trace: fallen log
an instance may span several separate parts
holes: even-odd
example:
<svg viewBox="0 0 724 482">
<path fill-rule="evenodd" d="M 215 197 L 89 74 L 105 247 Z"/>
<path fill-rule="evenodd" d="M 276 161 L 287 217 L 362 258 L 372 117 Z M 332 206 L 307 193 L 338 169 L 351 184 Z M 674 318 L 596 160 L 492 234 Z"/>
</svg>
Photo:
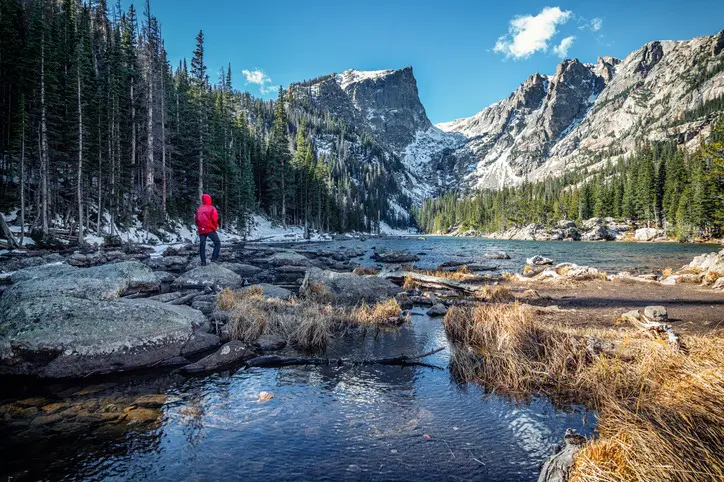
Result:
<svg viewBox="0 0 724 482">
<path fill-rule="evenodd" d="M 379 359 L 359 360 L 318 358 L 314 357 L 291 357 L 275 355 L 265 355 L 252 358 L 246 361 L 246 367 L 269 368 L 274 368 L 288 366 L 315 365 L 330 365 L 334 366 L 351 365 L 365 366 L 374 365 L 385 365 L 408 366 L 419 365 L 430 366 L 416 361 L 444 350 L 444 346 L 436 349 L 423 354 Z"/>
<path fill-rule="evenodd" d="M 432 289 L 449 289 L 463 292 L 469 294 L 473 294 L 480 290 L 480 287 L 472 284 L 459 282 L 445 278 L 408 271 L 402 271 L 398 272 L 392 272 L 380 273 L 379 276 L 388 279 L 394 283 L 400 285 L 404 284 L 406 278 L 410 279 L 425 288 Z"/>
<path fill-rule="evenodd" d="M 12 249 L 16 249 L 20 247 L 9 228 L 3 216 L 0 214 L 0 231 L 7 240 L 8 247 Z"/>
</svg>

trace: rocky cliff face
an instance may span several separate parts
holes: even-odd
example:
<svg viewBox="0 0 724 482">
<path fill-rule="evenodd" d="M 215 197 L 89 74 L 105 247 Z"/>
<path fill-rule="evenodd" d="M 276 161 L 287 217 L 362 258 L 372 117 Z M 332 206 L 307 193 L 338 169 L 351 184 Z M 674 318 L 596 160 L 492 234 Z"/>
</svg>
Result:
<svg viewBox="0 0 724 482">
<path fill-rule="evenodd" d="M 313 105 L 319 109 L 327 111 L 350 125 L 362 128 L 383 144 L 400 153 L 414 140 L 418 131 L 428 130 L 432 126 L 419 99 L 417 85 L 411 66 L 396 70 L 366 71 L 348 70 L 340 74 L 327 76 L 312 84 L 306 94 Z"/>
<path fill-rule="evenodd" d="M 498 187 L 562 174 L 568 170 L 589 166 L 594 170 L 602 155 L 610 153 L 624 155 L 634 150 L 638 143 L 673 139 L 690 149 L 695 148 L 708 134 L 712 116 L 704 115 L 693 121 L 684 122 L 686 113 L 724 94 L 724 30 L 717 35 L 701 37 L 686 41 L 658 41 L 649 43 L 622 60 L 607 57 L 599 58 L 596 64 L 584 64 L 575 59 L 562 61 L 552 77 L 536 74 L 523 83 L 510 97 L 487 108 L 474 116 L 438 125 L 445 132 L 460 133 L 466 137 L 466 144 L 459 150 L 469 150 L 475 160 L 467 166 L 465 181 L 469 187 Z"/>
<path fill-rule="evenodd" d="M 692 150 L 708 135 L 713 114 L 705 114 L 691 120 L 693 110 L 724 94 L 724 36 L 723 32 L 686 41 L 657 41 L 649 43 L 622 60 L 608 56 L 600 57 L 594 65 L 568 59 L 560 63 L 553 75 L 533 74 L 507 98 L 487 107 L 474 116 L 432 126 L 418 97 L 417 85 L 411 66 L 397 70 L 363 71 L 351 70 L 295 85 L 295 94 L 313 109 L 330 114 L 363 135 L 368 135 L 385 150 L 386 165 L 394 174 L 401 192 L 416 202 L 450 188 L 495 188 L 562 174 L 568 170 L 586 167 L 595 169 L 604 156 L 626 155 L 642 143 L 672 139 Z M 318 144 L 323 150 L 326 141 L 321 138 Z"/>
</svg>

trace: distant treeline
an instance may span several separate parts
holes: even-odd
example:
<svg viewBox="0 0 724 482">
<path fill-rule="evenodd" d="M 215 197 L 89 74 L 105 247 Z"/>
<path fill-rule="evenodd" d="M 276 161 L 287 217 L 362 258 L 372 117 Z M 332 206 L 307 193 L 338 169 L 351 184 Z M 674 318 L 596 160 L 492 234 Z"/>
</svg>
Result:
<svg viewBox="0 0 724 482">
<path fill-rule="evenodd" d="M 71 227 L 82 243 L 84 233 L 115 234 L 110 230 L 139 218 L 150 231 L 171 219 L 190 219 L 202 191 L 210 193 L 221 210 L 223 225 L 245 228 L 253 212 L 262 212 L 283 223 L 298 223 L 322 230 L 375 230 L 389 210 L 384 190 L 391 177 L 380 164 L 369 160 L 375 154 L 365 145 L 356 153 L 347 148 L 351 134 L 333 118 L 309 112 L 296 104 L 293 93 L 280 90 L 278 102 L 263 101 L 232 89 L 232 67 L 221 67 L 217 82 L 211 83 L 204 59 L 204 33 L 199 32 L 190 65 L 184 59 L 174 69 L 168 62 L 160 25 L 147 0 L 140 20 L 132 4 L 127 11 L 108 6 L 106 0 L 83 2 L 79 0 L 1 0 L 0 9 L 0 210 L 20 207 L 22 220 L 46 235 L 55 227 Z M 313 135 L 323 132 L 333 139 L 324 156 L 317 156 Z M 350 172 L 356 172 L 364 182 L 350 181 Z"/>
<path fill-rule="evenodd" d="M 496 191 L 485 190 L 471 197 L 463 197 L 453 192 L 436 199 L 425 201 L 416 214 L 417 223 L 426 232 L 444 232 L 454 227 L 492 232 L 533 223 L 551 225 L 560 220 L 583 220 L 593 217 L 611 217 L 631 220 L 642 225 L 664 227 L 681 239 L 688 239 L 697 235 L 720 236 L 724 225 L 724 122 L 720 117 L 714 126 L 710 140 L 692 155 L 686 155 L 672 143 L 661 143 L 641 148 L 634 155 L 615 161 L 607 161 L 604 168 L 593 172 L 570 172 L 561 177 L 537 182 L 530 182 Z"/>
</svg>

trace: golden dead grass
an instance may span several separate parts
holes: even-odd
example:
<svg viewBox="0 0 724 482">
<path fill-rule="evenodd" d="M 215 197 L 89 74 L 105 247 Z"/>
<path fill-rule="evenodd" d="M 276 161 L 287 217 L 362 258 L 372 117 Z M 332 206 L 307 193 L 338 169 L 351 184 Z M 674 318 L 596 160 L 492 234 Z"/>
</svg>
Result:
<svg viewBox="0 0 724 482">
<path fill-rule="evenodd" d="M 353 309 L 351 313 L 351 319 L 358 324 L 373 325 L 395 323 L 400 320 L 402 309 L 395 298 L 389 300 L 380 302 L 370 306 L 365 303 Z"/>
<path fill-rule="evenodd" d="M 724 457 L 721 452 L 724 442 L 724 339 L 717 337 L 686 337 L 686 350 L 678 350 L 661 340 L 651 340 L 647 334 L 630 329 L 585 329 L 545 323 L 536 319 L 532 310 L 521 304 L 451 308 L 444 321 L 447 334 L 456 345 L 453 356 L 454 370 L 459 376 L 479 380 L 488 388 L 513 395 L 540 393 L 585 402 L 600 412 L 599 439 L 590 442 L 579 454 L 572 470 L 571 481 L 670 481 L 724 480 Z"/>
<path fill-rule="evenodd" d="M 515 297 L 511 291 L 507 287 L 500 285 L 492 285 L 490 286 L 486 286 L 480 291 L 476 292 L 476 297 L 485 301 L 493 303 L 501 303 L 513 301 Z"/>
<path fill-rule="evenodd" d="M 376 275 L 381 271 L 377 268 L 365 267 L 356 267 L 353 271 L 354 274 L 361 275 L 361 276 L 368 275 Z"/>
<path fill-rule="evenodd" d="M 395 299 L 384 301 L 371 305 L 363 304 L 356 307 L 337 307 L 325 301 L 324 291 L 302 299 L 296 298 L 285 300 L 264 297 L 261 288 L 253 287 L 239 293 L 224 289 L 218 296 L 218 306 L 229 311 L 229 332 L 232 339 L 237 339 L 251 343 L 265 333 L 283 337 L 291 344 L 307 351 L 324 350 L 334 333 L 348 327 L 390 324 L 399 324 L 401 308 Z"/>
</svg>

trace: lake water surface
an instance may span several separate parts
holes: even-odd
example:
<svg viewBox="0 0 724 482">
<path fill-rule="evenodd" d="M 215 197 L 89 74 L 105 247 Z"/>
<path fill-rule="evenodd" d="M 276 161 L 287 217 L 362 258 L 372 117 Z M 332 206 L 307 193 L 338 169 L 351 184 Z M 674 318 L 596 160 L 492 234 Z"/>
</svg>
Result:
<svg viewBox="0 0 724 482">
<path fill-rule="evenodd" d="M 11 475 L 17 479 L 74 480 L 477 480 L 524 481 L 537 480 L 539 464 L 545 460 L 570 426 L 589 436 L 595 429 L 595 415 L 580 406 L 557 407 L 544 398 L 516 402 L 455 379 L 449 368 L 450 354 L 441 320 L 428 318 L 420 307 L 410 323 L 396 330 L 347 333 L 334 338 L 325 356 L 359 359 L 419 354 L 442 346 L 446 349 L 424 360 L 431 366 L 326 366 L 239 370 L 192 378 L 171 374 L 128 375 L 122 378 L 45 385 L 28 389 L 22 396 L 41 396 L 100 408 L 145 394 L 165 394 L 166 400 L 151 424 L 101 424 L 76 417 L 65 427 L 0 424 L 0 477 Z M 369 239 L 363 245 L 427 253 L 419 264 L 430 267 L 451 259 L 481 260 L 484 252 L 506 251 L 513 259 L 485 261 L 507 271 L 519 271 L 526 257 L 536 254 L 610 270 L 658 268 L 683 265 L 700 253 L 712 251 L 717 247 L 697 245 L 504 241 L 429 237 L 423 241 L 415 239 Z M 260 391 L 273 392 L 274 399 L 264 404 L 256 401 Z M 357 241 L 325 243 L 324 250 L 350 246 Z"/>
</svg>

